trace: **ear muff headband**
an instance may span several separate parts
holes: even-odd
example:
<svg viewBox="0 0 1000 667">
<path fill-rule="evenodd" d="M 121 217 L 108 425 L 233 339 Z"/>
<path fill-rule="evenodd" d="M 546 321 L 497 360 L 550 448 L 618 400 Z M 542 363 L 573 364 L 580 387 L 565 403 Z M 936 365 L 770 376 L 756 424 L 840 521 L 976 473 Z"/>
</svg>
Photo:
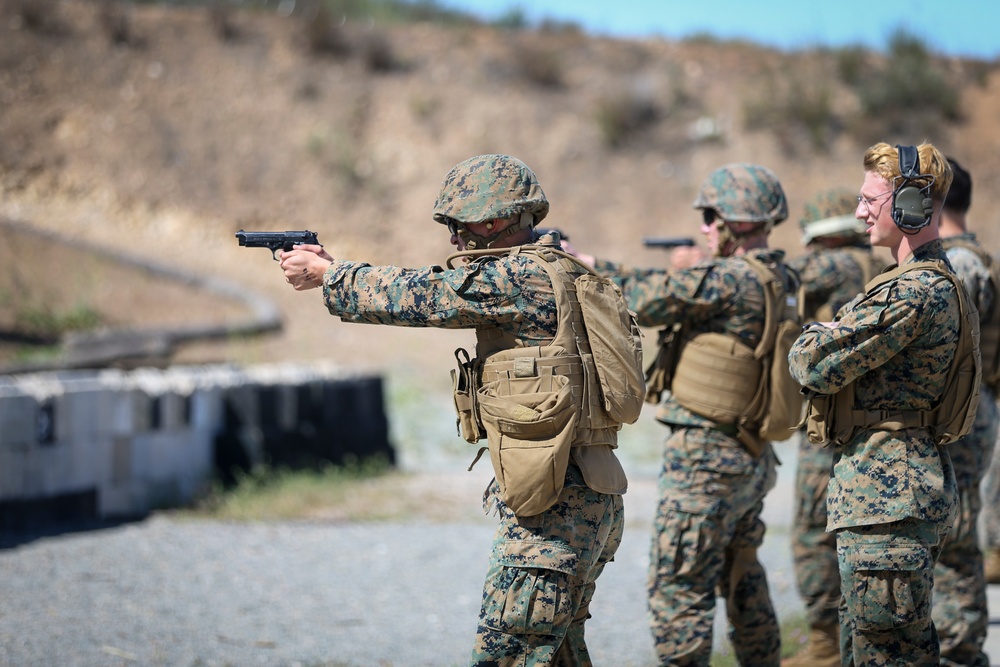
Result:
<svg viewBox="0 0 1000 667">
<path fill-rule="evenodd" d="M 919 155 L 915 146 L 897 145 L 900 172 L 899 183 L 893 192 L 891 215 L 894 222 L 904 233 L 913 234 L 930 224 L 933 207 L 932 200 L 929 196 L 929 191 L 935 180 L 932 175 L 920 173 Z M 930 178 L 930 182 L 922 188 L 909 184 L 917 178 Z"/>
</svg>

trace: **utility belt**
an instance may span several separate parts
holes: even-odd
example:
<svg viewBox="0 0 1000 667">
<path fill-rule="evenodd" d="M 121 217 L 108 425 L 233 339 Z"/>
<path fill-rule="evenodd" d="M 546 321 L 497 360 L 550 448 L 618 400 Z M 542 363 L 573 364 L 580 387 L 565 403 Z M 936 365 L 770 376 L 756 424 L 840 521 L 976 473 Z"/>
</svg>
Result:
<svg viewBox="0 0 1000 667">
<path fill-rule="evenodd" d="M 937 418 L 933 411 L 910 410 L 883 411 L 875 410 L 862 410 L 853 408 L 854 400 L 854 387 L 853 383 L 837 394 L 831 395 L 817 395 L 808 400 L 805 424 L 807 439 L 814 444 L 829 444 L 840 446 L 847 444 L 859 430 L 873 430 L 900 431 L 910 428 L 921 428 L 932 429 L 936 426 Z"/>
</svg>

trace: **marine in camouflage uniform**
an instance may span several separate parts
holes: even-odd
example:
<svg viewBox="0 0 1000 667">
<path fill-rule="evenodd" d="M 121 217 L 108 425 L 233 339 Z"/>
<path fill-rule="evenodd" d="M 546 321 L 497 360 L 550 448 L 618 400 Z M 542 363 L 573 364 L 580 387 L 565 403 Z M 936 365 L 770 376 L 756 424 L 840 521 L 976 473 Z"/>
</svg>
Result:
<svg viewBox="0 0 1000 667">
<path fill-rule="evenodd" d="M 491 553 L 476 638 L 470 664 L 488 666 L 591 665 L 583 633 L 597 579 L 618 548 L 622 537 L 624 476 L 613 454 L 608 454 L 622 485 L 615 493 L 598 493 L 583 477 L 591 472 L 573 458 L 567 469 L 564 485 L 556 503 L 538 515 L 519 517 L 506 506 L 495 478 L 484 494 L 484 511 L 499 513 L 499 524 Z M 438 266 L 411 269 L 334 259 L 318 246 L 301 246 L 280 256 L 286 278 L 297 290 L 321 286 L 328 311 L 348 322 L 450 328 L 496 327 L 525 346 L 547 345 L 557 331 L 557 309 L 554 288 L 547 272 L 536 262 L 522 255 L 487 255 L 449 269 Z M 505 155 L 482 155 L 462 162 L 447 174 L 434 210 L 436 220 L 449 226 L 457 248 L 500 248 L 533 242 L 534 227 L 548 213 L 548 202 L 532 171 L 520 161 Z M 536 239 L 539 244 L 558 247 L 558 235 Z"/>
<path fill-rule="evenodd" d="M 980 389 L 980 401 L 972 432 L 947 447 L 954 467 L 958 494 L 958 511 L 935 568 L 932 616 L 940 638 L 942 665 L 989 667 L 989 660 L 983 649 L 989 622 L 982 552 L 979 545 L 978 518 L 982 508 L 981 483 L 992 458 L 1000 420 L 993 389 L 984 383 Z M 996 299 L 989 269 L 975 249 L 981 247 L 974 233 L 967 231 L 965 217 L 971 203 L 971 178 L 961 165 L 949 158 L 954 177 L 943 207 L 940 234 L 949 260 L 977 308 L 983 322 L 992 311 Z"/>
<path fill-rule="evenodd" d="M 929 428 L 917 427 L 895 431 L 858 426 L 846 442 L 837 446 L 828 495 L 828 529 L 836 532 L 842 595 L 840 619 L 842 665 L 939 665 L 939 642 L 931 616 L 933 569 L 956 507 L 957 495 L 953 469 L 946 446 L 938 445 Z M 853 383 L 856 398 L 852 407 L 875 411 L 930 411 L 944 394 L 948 372 L 958 348 L 960 312 L 958 292 L 950 280 L 931 270 L 906 272 L 842 307 L 834 324 L 815 323 L 805 328 L 789 354 L 791 374 L 808 390 L 820 395 L 835 395 Z M 893 220 L 894 186 L 903 184 L 897 151 L 883 142 L 870 148 L 864 157 L 865 178 L 855 215 L 866 222 L 872 245 L 889 248 L 896 262 L 948 261 L 938 236 L 937 221 L 952 175 L 945 158 L 932 146 L 924 143 L 917 150 L 925 175 L 909 182 L 926 188 L 933 213 L 926 224 L 905 231 Z"/>
<path fill-rule="evenodd" d="M 795 488 L 795 511 L 792 529 L 792 547 L 797 587 L 804 602 L 810 630 L 808 644 L 796 655 L 782 661 L 782 667 L 832 667 L 840 664 L 839 627 L 840 584 L 835 534 L 827 531 L 827 491 L 835 452 L 831 446 L 812 442 L 800 433 Z M 798 272 L 805 294 L 805 317 L 807 321 L 830 321 L 841 307 L 863 292 L 865 283 L 883 268 L 885 263 L 875 257 L 865 233 L 865 224 L 854 217 L 857 195 L 846 189 L 833 189 L 818 193 L 806 205 L 800 224 L 807 253 L 789 261 L 789 265 Z"/>
<path fill-rule="evenodd" d="M 776 460 L 770 443 L 760 441 L 761 453 L 755 457 L 738 438 L 736 426 L 718 424 L 681 406 L 672 396 L 661 404 L 656 418 L 669 427 L 658 485 L 659 498 L 650 558 L 648 604 L 656 652 L 662 665 L 707 666 L 710 662 L 717 595 L 725 599 L 730 636 L 739 663 L 747 667 L 778 666 L 780 653 L 780 633 L 764 570 L 756 554 L 766 531 L 761 516 L 765 494 L 774 486 Z M 729 164 L 709 174 L 694 205 L 703 215 L 702 232 L 715 256 L 691 268 L 669 273 L 659 270 L 629 269 L 609 262 L 597 261 L 597 269 L 615 277 L 642 326 L 669 327 L 684 322 L 694 332 L 726 333 L 755 348 L 765 325 L 764 289 L 757 274 L 743 258 L 749 255 L 777 268 L 785 278 L 786 289 L 794 292 L 794 283 L 783 267 L 783 251 L 767 248 L 767 236 L 773 226 L 787 217 L 787 201 L 778 179 L 767 168 L 751 164 Z"/>
</svg>

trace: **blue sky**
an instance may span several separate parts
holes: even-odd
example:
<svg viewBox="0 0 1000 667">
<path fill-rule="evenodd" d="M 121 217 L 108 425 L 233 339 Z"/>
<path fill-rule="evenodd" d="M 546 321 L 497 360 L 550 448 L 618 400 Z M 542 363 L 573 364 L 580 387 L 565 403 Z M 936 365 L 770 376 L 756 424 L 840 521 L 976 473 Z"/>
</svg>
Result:
<svg viewBox="0 0 1000 667">
<path fill-rule="evenodd" d="M 495 19 L 518 7 L 532 23 L 544 17 L 575 22 L 589 32 L 622 37 L 660 36 L 675 39 L 697 33 L 710 33 L 721 38 L 740 38 L 785 49 L 807 48 L 820 45 L 833 47 L 859 45 L 880 49 L 896 29 L 901 28 L 923 39 L 930 49 L 939 53 L 991 60 L 1000 58 L 1000 0 L 910 0 L 835 0 L 828 2 L 809 0 L 510 0 L 440 0 L 440 5 L 466 10 L 488 19 Z"/>
</svg>

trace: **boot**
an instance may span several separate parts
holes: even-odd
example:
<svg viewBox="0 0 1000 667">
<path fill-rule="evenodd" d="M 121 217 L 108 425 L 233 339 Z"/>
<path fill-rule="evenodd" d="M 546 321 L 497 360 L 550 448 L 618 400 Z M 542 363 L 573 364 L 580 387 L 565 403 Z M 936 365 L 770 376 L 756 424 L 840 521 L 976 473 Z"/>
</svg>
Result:
<svg viewBox="0 0 1000 667">
<path fill-rule="evenodd" d="M 1000 584 L 1000 547 L 994 547 L 987 550 L 984 559 L 984 573 L 985 579 L 988 584 Z"/>
<path fill-rule="evenodd" d="M 781 660 L 781 667 L 841 667 L 839 644 L 839 624 L 823 626 L 811 627 L 807 645 L 794 656 Z"/>
</svg>

